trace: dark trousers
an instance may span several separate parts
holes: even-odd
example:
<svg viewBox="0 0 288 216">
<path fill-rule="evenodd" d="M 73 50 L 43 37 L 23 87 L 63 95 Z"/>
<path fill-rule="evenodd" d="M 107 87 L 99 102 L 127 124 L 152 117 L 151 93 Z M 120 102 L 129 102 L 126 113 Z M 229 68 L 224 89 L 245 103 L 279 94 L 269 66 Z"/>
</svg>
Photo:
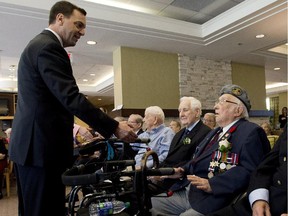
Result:
<svg viewBox="0 0 288 216">
<path fill-rule="evenodd" d="M 49 216 L 54 215 L 65 216 L 65 187 L 62 182 L 61 176 L 64 171 L 63 169 L 56 166 L 52 168 L 44 168 L 28 166 L 22 166 L 15 163 L 15 169 L 17 181 L 18 205 L 19 216 Z"/>
</svg>

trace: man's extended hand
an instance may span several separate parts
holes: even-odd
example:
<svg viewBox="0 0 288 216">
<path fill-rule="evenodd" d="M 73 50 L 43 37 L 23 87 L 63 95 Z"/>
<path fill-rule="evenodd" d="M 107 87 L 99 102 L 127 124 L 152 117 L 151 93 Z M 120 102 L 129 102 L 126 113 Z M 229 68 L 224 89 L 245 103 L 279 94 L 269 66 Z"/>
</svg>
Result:
<svg viewBox="0 0 288 216">
<path fill-rule="evenodd" d="M 119 124 L 114 134 L 117 138 L 129 143 L 134 142 L 137 138 L 138 136 L 134 133 L 132 129 L 127 123 L 128 122 L 119 122 Z"/>
</svg>

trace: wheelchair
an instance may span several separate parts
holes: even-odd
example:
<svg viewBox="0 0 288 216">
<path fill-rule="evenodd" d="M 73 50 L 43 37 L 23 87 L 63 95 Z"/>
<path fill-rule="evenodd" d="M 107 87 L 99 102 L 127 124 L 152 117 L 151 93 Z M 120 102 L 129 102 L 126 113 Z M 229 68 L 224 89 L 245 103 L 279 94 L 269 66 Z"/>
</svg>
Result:
<svg viewBox="0 0 288 216">
<path fill-rule="evenodd" d="M 159 162 L 157 154 L 153 151 L 149 150 L 143 155 L 141 163 L 141 170 L 135 170 L 135 163 L 134 158 L 129 158 L 129 154 L 125 154 L 131 148 L 130 143 L 126 143 L 118 139 L 109 139 L 105 140 L 98 140 L 88 143 L 79 149 L 80 162 L 64 172 L 62 176 L 62 181 L 64 185 L 72 187 L 67 201 L 68 209 L 67 215 L 74 216 L 84 216 L 89 215 L 89 207 L 92 203 L 96 203 L 114 200 L 120 200 L 124 202 L 130 202 L 130 207 L 126 209 L 118 215 L 130 215 L 145 216 L 150 214 L 149 211 L 151 207 L 151 195 L 148 188 L 148 176 L 153 176 L 170 175 L 174 173 L 174 168 L 158 168 Z M 153 158 L 153 167 L 148 169 L 145 164 L 149 156 Z M 89 155 L 93 154 L 96 151 L 101 151 L 99 158 L 89 159 Z M 134 143 L 149 143 L 151 140 L 143 139 L 138 139 Z M 85 160 L 80 159 L 85 155 Z"/>
</svg>

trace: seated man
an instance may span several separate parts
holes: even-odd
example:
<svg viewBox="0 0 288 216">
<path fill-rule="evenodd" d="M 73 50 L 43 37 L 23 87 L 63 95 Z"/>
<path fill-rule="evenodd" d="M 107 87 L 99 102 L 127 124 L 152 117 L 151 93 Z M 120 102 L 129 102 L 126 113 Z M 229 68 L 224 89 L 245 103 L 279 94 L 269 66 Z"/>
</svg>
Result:
<svg viewBox="0 0 288 216">
<path fill-rule="evenodd" d="M 165 160 L 161 164 L 160 162 L 160 167 L 176 167 L 181 166 L 185 164 L 191 160 L 196 148 L 205 137 L 211 130 L 209 127 L 204 124 L 200 119 L 201 114 L 202 110 L 202 106 L 200 101 L 193 97 L 182 97 L 178 108 L 179 114 L 179 118 L 184 128 L 177 133 L 175 135 L 171 143 L 168 154 Z M 162 181 L 158 177 L 152 177 L 151 179 L 154 184 L 156 184 L 155 187 L 150 185 L 150 189 L 153 194 L 159 193 L 169 189 L 169 187 L 176 181 L 171 179 L 166 179 Z"/>
<path fill-rule="evenodd" d="M 203 123 L 205 124 L 212 129 L 214 129 L 216 126 L 216 118 L 214 113 L 206 113 L 203 118 Z"/>
<path fill-rule="evenodd" d="M 247 195 L 248 195 L 238 202 L 220 210 L 214 213 L 209 214 L 209 216 L 246 216 L 255 215 L 264 216 L 273 215 L 282 216 L 287 215 L 288 210 L 287 209 L 287 124 L 282 133 L 276 143 L 274 148 L 271 151 L 264 159 L 253 173 L 250 179 L 250 183 L 248 188 Z"/>
<path fill-rule="evenodd" d="M 165 117 L 163 110 L 157 106 L 150 106 L 145 109 L 144 123 L 145 125 L 146 131 L 139 135 L 138 138 L 143 139 L 150 139 L 148 146 L 145 144 L 133 144 L 139 146 L 139 150 L 135 158 L 136 163 L 135 168 L 140 170 L 141 166 L 141 160 L 144 154 L 148 148 L 156 152 L 158 156 L 160 164 L 167 156 L 170 145 L 173 138 L 175 134 L 172 129 L 164 125 Z M 146 167 L 151 168 L 153 165 L 153 161 L 152 157 L 147 159 Z"/>
<path fill-rule="evenodd" d="M 137 114 L 131 114 L 128 119 L 128 124 L 133 128 L 134 134 L 135 132 L 138 136 L 139 135 L 144 132 L 142 128 L 143 124 L 143 117 L 141 115 Z"/>
<path fill-rule="evenodd" d="M 177 120 L 171 120 L 170 124 L 169 122 L 169 127 L 176 133 L 180 131 L 181 129 L 181 123 Z"/>
<path fill-rule="evenodd" d="M 176 167 L 181 166 L 185 164 L 191 160 L 197 146 L 205 137 L 211 130 L 208 126 L 204 125 L 200 118 L 202 111 L 202 106 L 200 101 L 193 97 L 182 97 L 178 108 L 179 114 L 179 118 L 184 128 L 179 131 L 174 137 L 171 143 L 167 157 L 160 165 L 162 167 Z"/>
<path fill-rule="evenodd" d="M 239 86 L 235 85 L 227 85 L 222 88 L 220 92 L 220 96 L 214 106 L 216 117 L 216 122 L 220 127 L 213 130 L 206 136 L 196 149 L 194 158 L 182 167 L 174 168 L 175 174 L 167 177 L 180 179 L 170 189 L 175 193 L 169 197 L 152 197 L 152 215 L 205 215 L 229 205 L 236 196 L 246 190 L 248 185 L 250 176 L 252 172 L 262 160 L 264 155 L 270 151 L 270 145 L 266 135 L 262 128 L 258 125 L 250 122 L 246 119 L 251 106 L 246 91 Z"/>
</svg>

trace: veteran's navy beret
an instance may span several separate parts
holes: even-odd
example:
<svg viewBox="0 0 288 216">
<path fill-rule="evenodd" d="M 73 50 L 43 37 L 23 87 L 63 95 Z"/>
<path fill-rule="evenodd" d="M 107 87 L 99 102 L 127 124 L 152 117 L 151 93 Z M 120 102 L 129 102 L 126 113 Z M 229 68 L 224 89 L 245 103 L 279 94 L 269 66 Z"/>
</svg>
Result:
<svg viewBox="0 0 288 216">
<path fill-rule="evenodd" d="M 248 111 L 249 112 L 251 108 L 250 99 L 249 101 L 248 95 L 246 91 L 246 90 L 241 87 L 237 85 L 232 84 L 228 84 L 223 87 L 220 92 L 220 95 L 226 94 L 230 94 L 236 97 L 243 102 L 246 107 Z"/>
</svg>

